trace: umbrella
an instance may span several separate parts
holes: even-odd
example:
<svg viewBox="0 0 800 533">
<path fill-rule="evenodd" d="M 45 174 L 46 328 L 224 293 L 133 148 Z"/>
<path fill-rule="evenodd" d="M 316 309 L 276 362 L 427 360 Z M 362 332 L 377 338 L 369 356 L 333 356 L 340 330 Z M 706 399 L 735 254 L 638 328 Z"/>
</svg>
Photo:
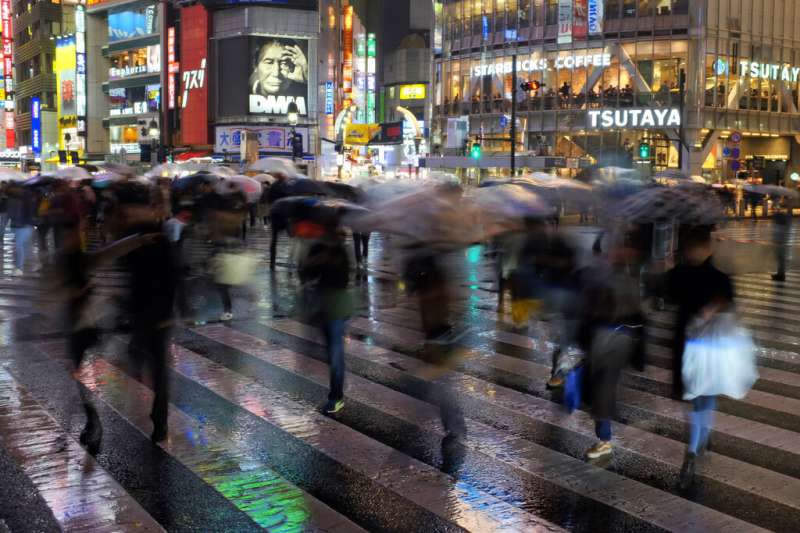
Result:
<svg viewBox="0 0 800 533">
<path fill-rule="evenodd" d="M 366 198 L 366 203 L 371 204 L 378 204 L 421 189 L 426 186 L 418 182 L 414 182 L 397 180 L 378 182 L 374 180 L 360 186 Z"/>
<path fill-rule="evenodd" d="M 280 199 L 271 206 L 271 213 L 280 217 L 297 220 L 306 220 L 320 224 L 329 225 L 338 225 L 345 216 L 356 216 L 368 213 L 367 209 L 352 203 L 337 199 L 325 199 L 317 197 L 301 196 L 294 196 Z"/>
<path fill-rule="evenodd" d="M 781 197 L 798 198 L 798 191 L 784 187 L 775 185 L 763 185 L 747 184 L 742 188 L 746 191 L 751 193 L 777 197 Z"/>
<path fill-rule="evenodd" d="M 359 204 L 364 198 L 364 191 L 356 187 L 346 184 L 338 182 L 323 182 L 323 187 L 329 196 L 342 199 Z"/>
<path fill-rule="evenodd" d="M 688 175 L 680 170 L 676 169 L 669 168 L 658 172 L 652 176 L 656 179 L 675 180 L 686 180 L 690 179 Z"/>
<path fill-rule="evenodd" d="M 593 166 L 583 170 L 576 176 L 576 180 L 593 185 L 598 185 L 602 186 L 622 182 L 637 182 L 643 184 L 646 182 L 638 170 L 616 167 L 601 167 Z"/>
<path fill-rule="evenodd" d="M 285 158 L 271 157 L 267 158 L 261 159 L 250 165 L 249 170 L 261 172 L 272 175 L 281 174 L 289 178 L 293 178 L 298 176 L 297 170 L 293 162 Z"/>
<path fill-rule="evenodd" d="M 353 230 L 362 233 L 368 233 L 374 231 L 395 234 L 405 238 L 410 242 L 445 248 L 456 248 L 482 241 L 485 237 L 480 223 L 481 211 L 474 203 L 457 196 L 442 193 L 436 187 L 425 187 L 419 190 L 399 196 L 373 206 L 369 214 L 348 221 Z"/>
<path fill-rule="evenodd" d="M 22 183 L 27 187 L 43 187 L 52 186 L 60 180 L 50 175 L 44 175 L 40 174 L 35 176 L 34 176 Z"/>
<path fill-rule="evenodd" d="M 213 174 L 223 177 L 228 177 L 237 175 L 235 170 L 229 167 L 221 165 L 213 165 L 208 167 L 207 171 Z"/>
<path fill-rule="evenodd" d="M 270 187 L 268 199 L 269 203 L 273 203 L 282 198 L 294 196 L 326 196 L 326 190 L 320 182 L 308 179 L 291 179 L 276 183 Z"/>
<path fill-rule="evenodd" d="M 54 177 L 63 179 L 76 181 L 91 180 L 93 179 L 92 175 L 85 169 L 80 167 L 76 167 L 67 167 L 59 169 L 54 173 Z"/>
<path fill-rule="evenodd" d="M 172 178 L 186 173 L 187 169 L 179 163 L 163 163 L 154 167 L 144 175 L 151 178 Z"/>
<path fill-rule="evenodd" d="M 472 198 L 475 204 L 481 211 L 483 225 L 504 225 L 517 223 L 527 218 L 552 216 L 553 212 L 552 207 L 533 191 L 520 185 L 508 183 L 476 190 Z"/>
<path fill-rule="evenodd" d="M 275 182 L 276 178 L 268 174 L 257 174 L 253 176 L 251 177 L 260 183 L 265 184 L 271 184 Z"/>
<path fill-rule="evenodd" d="M 137 175 L 137 172 L 133 168 L 129 166 L 124 164 L 112 163 L 105 163 L 101 165 L 104 169 L 120 176 L 133 177 Z"/>
<path fill-rule="evenodd" d="M 586 184 L 575 180 L 565 179 L 552 175 L 541 173 L 536 173 L 531 175 L 513 179 L 510 183 L 530 188 L 534 191 L 552 199 L 554 197 L 559 200 L 580 203 L 584 203 L 591 202 L 593 198 L 593 191 L 592 187 Z"/>
<path fill-rule="evenodd" d="M 234 175 L 219 183 L 230 182 L 239 188 L 245 195 L 249 203 L 257 202 L 260 198 L 263 190 L 261 183 L 249 177 L 241 175 Z"/>
<path fill-rule="evenodd" d="M 653 187 L 632 195 L 618 204 L 611 215 L 635 223 L 650 223 L 658 221 L 673 221 L 690 225 L 713 225 L 724 219 L 724 210 L 716 195 L 703 190 L 676 188 Z"/>
<path fill-rule="evenodd" d="M 182 191 L 193 190 L 203 184 L 215 184 L 219 179 L 218 177 L 207 172 L 199 172 L 176 180 L 172 184 L 173 189 L 177 191 Z"/>
<path fill-rule="evenodd" d="M 22 182 L 28 179 L 30 176 L 16 169 L 7 167 L 0 167 L 0 181 L 7 181 Z"/>
</svg>

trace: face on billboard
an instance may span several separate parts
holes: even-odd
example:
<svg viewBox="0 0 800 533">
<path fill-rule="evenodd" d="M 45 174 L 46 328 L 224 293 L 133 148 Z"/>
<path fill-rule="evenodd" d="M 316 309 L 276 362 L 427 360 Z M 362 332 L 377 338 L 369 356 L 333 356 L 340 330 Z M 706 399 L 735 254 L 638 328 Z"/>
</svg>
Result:
<svg viewBox="0 0 800 533">
<path fill-rule="evenodd" d="M 282 38 L 269 37 L 253 39 L 253 45 L 251 71 L 249 78 L 250 100 L 249 109 L 251 113 L 285 115 L 290 102 L 294 102 L 298 107 L 300 115 L 307 115 L 307 105 L 309 65 L 308 56 L 308 41 Z"/>
</svg>

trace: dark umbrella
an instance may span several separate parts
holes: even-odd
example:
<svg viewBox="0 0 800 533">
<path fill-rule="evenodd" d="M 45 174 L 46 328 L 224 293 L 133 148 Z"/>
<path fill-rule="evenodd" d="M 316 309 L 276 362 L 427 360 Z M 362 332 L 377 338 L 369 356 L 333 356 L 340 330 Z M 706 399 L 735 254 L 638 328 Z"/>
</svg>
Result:
<svg viewBox="0 0 800 533">
<path fill-rule="evenodd" d="M 22 183 L 27 187 L 47 187 L 53 185 L 59 181 L 57 178 L 47 175 L 42 175 L 40 174 L 29 179 Z"/>
<path fill-rule="evenodd" d="M 293 196 L 280 199 L 272 205 L 271 213 L 276 216 L 296 220 L 305 220 L 324 225 L 338 225 L 346 215 L 351 216 L 368 213 L 368 209 L 339 199 L 326 199 L 310 196 Z"/>
<path fill-rule="evenodd" d="M 297 179 L 291 179 L 277 182 L 270 186 L 267 196 L 268 203 L 273 204 L 281 199 L 296 196 L 326 196 L 327 192 L 321 183 L 307 178 L 299 178 Z"/>
<path fill-rule="evenodd" d="M 346 200 L 355 203 L 361 203 L 364 199 L 365 196 L 364 191 L 357 187 L 342 183 L 336 182 L 323 182 L 323 188 L 325 189 L 329 196 Z"/>
<path fill-rule="evenodd" d="M 200 172 L 175 180 L 172 185 L 172 188 L 177 191 L 191 191 L 203 184 L 215 184 L 219 179 L 216 175 L 206 172 Z"/>
<path fill-rule="evenodd" d="M 617 204 L 611 216 L 635 223 L 644 224 L 662 221 L 674 221 L 682 224 L 703 226 L 716 224 L 724 219 L 724 210 L 716 195 L 703 190 L 675 188 L 653 187 L 634 194 Z"/>
</svg>

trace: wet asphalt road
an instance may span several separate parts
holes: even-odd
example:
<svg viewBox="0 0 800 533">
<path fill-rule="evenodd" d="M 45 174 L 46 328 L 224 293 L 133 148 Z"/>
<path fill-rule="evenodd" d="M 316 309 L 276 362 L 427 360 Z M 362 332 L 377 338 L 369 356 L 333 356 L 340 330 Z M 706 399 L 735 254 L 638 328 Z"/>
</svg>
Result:
<svg viewBox="0 0 800 533">
<path fill-rule="evenodd" d="M 625 372 L 614 430 L 617 446 L 613 458 L 593 465 L 582 457 L 594 440 L 591 417 L 583 410 L 567 416 L 556 393 L 545 390 L 550 355 L 533 328 L 527 336 L 511 333 L 508 315 L 498 314 L 491 268 L 479 246 L 449 257 L 459 287 L 457 315 L 472 330 L 462 341 L 453 370 L 438 378 L 420 355 L 421 336 L 416 303 L 404 295 L 396 256 L 381 236 L 373 237 L 369 271 L 356 282 L 360 311 L 349 325 L 347 399 L 344 410 L 329 418 L 316 412 L 327 396 L 327 367 L 319 333 L 302 323 L 288 245 L 281 244 L 278 270 L 271 276 L 263 263 L 254 286 L 234 291 L 234 321 L 227 325 L 214 321 L 222 309 L 217 294 L 198 279 L 193 285 L 193 302 L 208 325 L 175 328 L 171 357 L 170 435 L 159 447 L 149 441 L 150 382 L 131 378 L 125 332 L 109 330 L 76 380 L 68 374 L 62 328 L 39 272 L 12 277 L 10 241 L 3 249 L 0 305 L 0 531 L 161 531 L 459 531 L 617 531 L 758 530 L 797 531 L 800 526 L 800 379 L 796 310 L 800 309 L 800 273 L 791 273 L 785 285 L 775 285 L 766 274 L 772 269 L 770 224 L 746 221 L 720 231 L 720 255 L 736 274 L 741 316 L 758 341 L 761 379 L 746 400 L 720 403 L 712 452 L 698 467 L 698 483 L 688 494 L 675 487 L 686 439 L 685 406 L 669 398 L 668 312 L 651 312 L 649 364 L 645 372 Z M 79 406 L 78 386 L 95 399 L 104 428 L 102 451 L 92 459 L 76 441 L 84 420 Z M 467 437 L 454 441 L 446 439 L 432 391 L 446 390 L 467 417 Z M 113 298 L 124 286 L 124 276 L 112 267 L 96 276 L 101 291 Z M 566 229 L 587 255 L 596 229 L 572 227 Z M 268 234 L 258 229 L 248 243 L 253 250 L 266 251 Z M 208 252 L 200 245 L 193 249 L 199 261 Z"/>
</svg>

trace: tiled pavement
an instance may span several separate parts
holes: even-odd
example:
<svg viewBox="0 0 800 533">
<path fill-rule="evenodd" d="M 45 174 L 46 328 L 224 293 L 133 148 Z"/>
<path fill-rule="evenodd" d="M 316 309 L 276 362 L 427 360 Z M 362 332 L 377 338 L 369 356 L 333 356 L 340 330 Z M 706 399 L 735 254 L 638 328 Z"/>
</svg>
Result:
<svg viewBox="0 0 800 533">
<path fill-rule="evenodd" d="M 759 347 L 760 379 L 747 399 L 720 403 L 712 450 L 698 465 L 696 486 L 686 494 L 676 488 L 687 432 L 686 405 L 669 398 L 668 312 L 651 313 L 648 367 L 643 372 L 625 371 L 614 431 L 617 447 L 611 460 L 589 464 L 582 455 L 594 441 L 592 420 L 585 410 L 567 415 L 556 394 L 546 390 L 550 348 L 533 337 L 511 333 L 507 317 L 495 311 L 496 297 L 479 249 L 459 255 L 459 314 L 471 327 L 449 372 L 430 365 L 417 354 L 421 338 L 415 302 L 402 296 L 393 261 L 381 255 L 381 239 L 377 239 L 368 277 L 357 284 L 362 304 L 359 316 L 351 320 L 347 345 L 347 402 L 344 410 L 330 418 L 317 412 L 327 393 L 328 374 L 320 334 L 295 318 L 292 307 L 295 281 L 288 267 L 288 246 L 281 247 L 280 267 L 272 278 L 264 269 L 252 290 L 236 292 L 234 322 L 176 328 L 171 355 L 172 388 L 169 439 L 156 447 L 149 442 L 149 383 L 136 381 L 127 370 L 124 335 L 110 332 L 75 379 L 67 372 L 63 338 L 49 302 L 55 298 L 40 274 L 0 275 L 0 471 L 14 486 L 0 488 L 0 531 L 245 531 L 263 529 L 274 531 L 717 531 L 800 531 L 800 366 L 795 311 L 800 310 L 800 273 L 790 273 L 786 285 L 775 285 L 764 272 L 737 276 L 738 304 L 744 323 L 754 330 Z M 467 416 L 467 437 L 443 446 L 444 428 L 424 385 L 434 382 L 437 389 L 446 387 Z M 103 448 L 91 458 L 76 441 L 83 421 L 76 403 L 79 385 L 96 400 L 105 430 Z M 125 280 L 111 268 L 97 275 L 99 290 L 113 298 Z M 211 292 L 198 300 L 212 317 L 218 306 Z M 265 251 L 269 239 L 259 230 L 251 239 L 251 247 Z M 10 257 L 3 256 L 2 273 L 9 272 Z"/>
</svg>

